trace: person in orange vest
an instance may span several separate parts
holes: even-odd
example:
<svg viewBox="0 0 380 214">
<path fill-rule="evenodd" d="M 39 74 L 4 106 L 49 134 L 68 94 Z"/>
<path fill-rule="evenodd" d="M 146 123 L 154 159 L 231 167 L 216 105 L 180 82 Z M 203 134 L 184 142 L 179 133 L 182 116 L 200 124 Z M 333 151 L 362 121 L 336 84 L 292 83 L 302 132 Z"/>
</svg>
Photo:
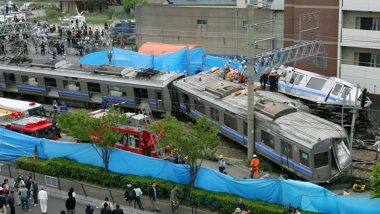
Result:
<svg viewBox="0 0 380 214">
<path fill-rule="evenodd" d="M 252 178 L 256 178 L 256 179 L 260 178 L 260 174 L 259 169 L 260 161 L 255 153 L 254 155 L 253 153 L 252 159 L 250 163 L 251 168 L 251 172 L 250 177 Z"/>
</svg>

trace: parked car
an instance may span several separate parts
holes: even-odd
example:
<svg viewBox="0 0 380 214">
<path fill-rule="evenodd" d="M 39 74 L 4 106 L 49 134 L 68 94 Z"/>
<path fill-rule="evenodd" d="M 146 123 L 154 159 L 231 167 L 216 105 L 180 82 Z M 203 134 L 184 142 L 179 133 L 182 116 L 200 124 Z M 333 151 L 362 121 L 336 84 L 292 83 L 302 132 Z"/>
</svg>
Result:
<svg viewBox="0 0 380 214">
<path fill-rule="evenodd" d="M 119 21 L 114 21 L 110 26 L 111 33 L 134 33 L 135 31 L 135 20 L 117 20 Z"/>
</svg>

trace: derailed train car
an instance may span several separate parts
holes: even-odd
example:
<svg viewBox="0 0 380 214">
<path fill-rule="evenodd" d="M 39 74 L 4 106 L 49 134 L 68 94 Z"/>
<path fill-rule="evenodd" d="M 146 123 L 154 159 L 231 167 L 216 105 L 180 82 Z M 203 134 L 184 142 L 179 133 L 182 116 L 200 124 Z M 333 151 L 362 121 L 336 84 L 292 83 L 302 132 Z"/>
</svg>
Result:
<svg viewBox="0 0 380 214">
<path fill-rule="evenodd" d="M 347 147 L 347 136 L 345 130 L 338 125 L 308 113 L 299 111 L 295 108 L 285 104 L 271 100 L 256 94 L 255 101 L 255 143 L 257 152 L 293 173 L 309 181 L 316 182 L 329 182 L 341 176 L 351 165 L 351 155 Z M 227 137 L 247 147 L 247 96 L 241 92 L 241 85 L 220 79 L 208 74 L 200 74 L 178 80 L 173 83 L 176 88 L 181 111 L 194 118 L 206 116 L 221 126 L 221 133 Z"/>
</svg>

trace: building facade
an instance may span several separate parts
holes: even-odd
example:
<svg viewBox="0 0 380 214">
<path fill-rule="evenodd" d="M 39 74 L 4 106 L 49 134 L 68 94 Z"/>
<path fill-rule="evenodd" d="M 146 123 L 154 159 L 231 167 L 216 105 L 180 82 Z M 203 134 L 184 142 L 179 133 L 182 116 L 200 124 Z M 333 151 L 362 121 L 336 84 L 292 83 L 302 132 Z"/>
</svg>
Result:
<svg viewBox="0 0 380 214">
<path fill-rule="evenodd" d="M 190 4 L 186 5 L 182 4 L 149 4 L 137 6 L 135 15 L 136 19 L 136 41 L 138 46 L 146 42 L 158 42 L 176 44 L 196 44 L 205 47 L 207 53 L 223 55 L 251 55 L 272 49 L 273 45 L 271 41 L 261 43 L 254 46 L 249 45 L 262 38 L 266 38 L 270 36 L 274 33 L 280 41 L 282 40 L 283 10 L 283 4 L 274 5 L 274 7 L 266 1 L 260 5 L 247 3 L 245 0 L 238 0 L 230 5 L 204 5 Z M 277 19 L 276 27 L 271 28 L 270 26 L 254 29 L 247 27 L 255 23 L 266 21 L 273 19 Z M 282 43 L 278 46 L 282 47 Z"/>
<path fill-rule="evenodd" d="M 365 88 L 372 94 L 380 95 L 380 2 L 377 0 L 362 0 L 358 1 L 354 0 L 341 0 L 340 9 L 340 16 L 339 23 L 341 23 L 339 35 L 339 53 L 338 58 L 342 60 L 338 60 L 338 76 L 353 83 L 359 84 L 360 87 Z"/>
<path fill-rule="evenodd" d="M 298 68 L 307 70 L 325 75 L 333 76 L 337 76 L 337 69 L 338 31 L 339 9 L 339 0 L 320 0 L 316 1 L 304 0 L 285 0 L 284 23 L 284 47 L 294 45 L 300 41 L 299 34 L 300 30 L 310 29 L 316 27 L 317 22 L 313 16 L 303 18 L 305 19 L 300 20 L 300 16 L 313 13 L 319 13 L 319 25 L 320 33 L 319 37 L 323 42 L 326 54 L 325 59 L 327 56 L 327 64 L 318 62 L 322 61 L 316 57 L 310 58 L 298 62 L 294 65 Z M 308 40 L 314 40 L 317 38 L 314 31 L 308 31 L 303 34 L 302 39 L 303 41 Z M 302 22 L 302 28 L 300 28 L 300 22 Z"/>
</svg>

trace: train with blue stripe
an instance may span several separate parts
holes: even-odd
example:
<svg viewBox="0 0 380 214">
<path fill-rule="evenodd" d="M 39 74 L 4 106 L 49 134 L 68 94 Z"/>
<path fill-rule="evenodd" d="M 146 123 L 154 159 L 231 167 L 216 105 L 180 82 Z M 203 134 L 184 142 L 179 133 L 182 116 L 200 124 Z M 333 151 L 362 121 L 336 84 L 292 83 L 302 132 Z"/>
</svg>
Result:
<svg viewBox="0 0 380 214">
<path fill-rule="evenodd" d="M 138 109 L 142 106 L 149 106 L 153 112 L 161 113 L 168 112 L 177 113 L 195 118 L 206 116 L 212 120 L 221 127 L 221 134 L 242 145 L 247 147 L 247 99 L 243 84 L 223 80 L 215 73 L 208 72 L 186 77 L 182 74 L 114 67 L 88 67 L 68 64 L 52 67 L 17 66 L 0 64 L 0 94 L 4 97 L 15 97 L 33 100 L 40 103 L 51 103 L 55 100 L 64 101 L 69 106 L 98 109 L 104 105 L 111 103 L 121 103 L 120 106 L 130 109 Z M 351 155 L 347 148 L 347 136 L 345 130 L 338 125 L 308 113 L 308 108 L 298 101 L 281 94 L 267 91 L 258 91 L 255 100 L 255 147 L 258 152 L 272 161 L 306 180 L 314 182 L 329 182 L 341 176 L 351 165 Z"/>
<path fill-rule="evenodd" d="M 286 103 L 268 99 L 269 96 L 263 94 L 272 92 L 258 92 L 255 96 L 255 124 L 254 135 L 256 151 L 276 164 L 306 180 L 317 183 L 322 182 L 331 182 L 344 174 L 351 166 L 351 154 L 347 147 L 347 133 L 341 126 L 291 106 Z M 205 116 L 212 120 L 221 127 L 221 134 L 247 147 L 248 143 L 247 132 L 247 96 L 244 87 L 240 84 L 224 80 L 212 73 L 203 73 L 177 80 L 173 84 L 176 89 L 181 112 L 193 118 Z"/>
</svg>

